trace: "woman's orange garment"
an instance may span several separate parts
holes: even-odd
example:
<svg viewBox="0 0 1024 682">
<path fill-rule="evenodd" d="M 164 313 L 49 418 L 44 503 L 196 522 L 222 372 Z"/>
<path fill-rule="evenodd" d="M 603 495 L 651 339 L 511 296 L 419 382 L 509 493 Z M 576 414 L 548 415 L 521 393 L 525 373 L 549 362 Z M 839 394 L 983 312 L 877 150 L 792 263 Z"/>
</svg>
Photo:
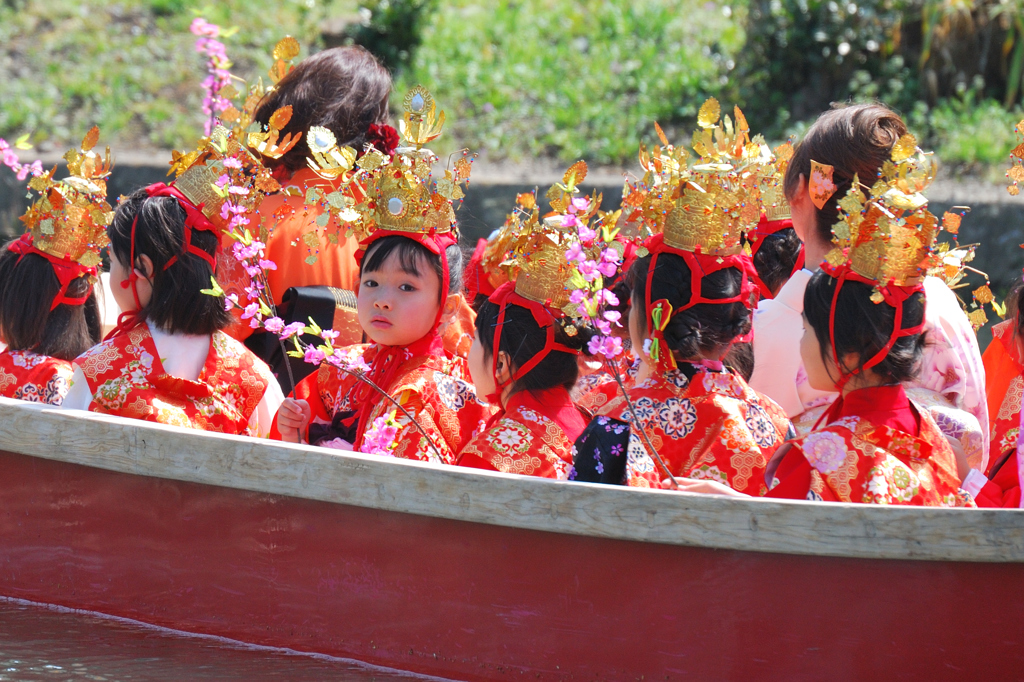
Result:
<svg viewBox="0 0 1024 682">
<path fill-rule="evenodd" d="M 291 287 L 325 285 L 353 291 L 358 283 L 358 267 L 354 255 L 358 247 L 356 238 L 344 238 L 344 227 L 339 227 L 332 216 L 323 228 L 316 223 L 323 211 L 317 206 L 308 206 L 304 203 L 307 189 L 318 186 L 330 193 L 339 183 L 321 178 L 311 169 L 302 169 L 295 172 L 290 179 L 282 183 L 284 189 L 292 187 L 299 195 L 291 195 L 283 191 L 266 197 L 257 210 L 258 221 L 251 216 L 249 228 L 254 234 L 265 229 L 268 233 L 266 244 L 266 258 L 276 264 L 276 270 L 268 270 L 268 284 L 275 303 L 280 303 L 285 291 Z M 250 301 L 244 290 L 250 281 L 247 274 L 231 253 L 232 240 L 225 238 L 217 266 L 217 279 L 226 293 L 238 295 L 240 305 L 245 305 Z M 245 321 L 240 320 L 240 311 L 235 310 L 237 322 L 227 332 L 238 340 L 245 340 L 253 331 Z M 345 189 L 347 193 L 360 191 L 354 184 Z M 317 255 L 315 262 L 308 260 L 313 253 Z M 328 235 L 338 238 L 336 243 Z"/>
<path fill-rule="evenodd" d="M 995 431 L 997 416 L 1013 384 L 1018 385 L 1018 393 L 1024 368 L 1017 348 L 1014 330 L 1014 320 L 1007 320 L 992 327 L 993 339 L 983 355 L 986 381 L 986 392 L 989 414 Z M 991 442 L 991 461 L 996 461 L 1001 454 L 994 436 Z"/>
</svg>

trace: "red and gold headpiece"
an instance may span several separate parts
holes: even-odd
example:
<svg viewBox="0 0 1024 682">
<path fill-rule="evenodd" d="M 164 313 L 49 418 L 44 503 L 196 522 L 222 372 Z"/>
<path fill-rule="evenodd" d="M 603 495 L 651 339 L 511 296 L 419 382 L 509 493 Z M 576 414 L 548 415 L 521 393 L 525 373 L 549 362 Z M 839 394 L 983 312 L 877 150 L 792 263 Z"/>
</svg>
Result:
<svg viewBox="0 0 1024 682">
<path fill-rule="evenodd" d="M 940 228 L 938 220 L 928 209 L 924 192 L 935 176 L 935 165 L 930 156 L 919 149 L 914 136 L 906 134 L 893 147 L 890 160 L 883 165 L 880 176 L 870 188 L 862 185 L 856 175 L 845 197 L 839 201 L 840 219 L 833 227 L 833 247 L 821 265 L 823 270 L 837 280 L 830 313 L 830 336 L 834 338 L 834 319 L 836 303 L 844 281 L 856 281 L 874 286 L 871 300 L 877 304 L 884 302 L 896 309 L 894 329 L 886 345 L 862 367 L 869 368 L 882 361 L 899 338 L 922 333 L 924 322 L 909 328 L 902 328 L 903 303 L 915 293 L 923 290 L 923 281 L 929 269 L 939 265 L 940 260 L 936 255 L 936 239 Z M 833 361 L 841 368 L 833 340 Z M 840 379 L 845 383 L 853 374 L 846 374 Z"/>
<path fill-rule="evenodd" d="M 21 218 L 27 229 L 26 233 L 8 247 L 10 251 L 23 255 L 33 253 L 47 258 L 62 285 L 51 305 L 51 310 L 61 304 L 82 305 L 88 297 L 70 298 L 66 296 L 67 287 L 77 278 L 87 276 L 95 280 L 101 260 L 100 252 L 109 242 L 106 231 L 114 214 L 106 199 L 107 191 L 106 181 L 112 166 L 108 147 L 103 157 L 93 151 L 99 137 L 99 130 L 94 126 L 86 135 L 79 150 L 70 150 L 64 155 L 70 175 L 59 182 L 54 180 L 56 166 L 48 173 L 32 179 L 28 187 L 41 195 Z"/>
<path fill-rule="evenodd" d="M 541 218 L 534 194 L 517 196 L 517 208 L 509 217 L 503 229 L 504 261 L 500 264 L 510 280 L 497 288 L 488 300 L 498 305 L 499 309 L 493 344 L 493 369 L 497 393 L 486 398 L 496 403 L 503 387 L 528 373 L 553 351 L 575 354 L 580 352 L 555 341 L 556 326 L 562 328 L 569 337 L 579 334 L 576 324 L 580 316 L 579 307 L 570 301 L 570 280 L 575 270 L 566 255 L 573 249 L 580 253 L 585 252 L 579 236 L 581 227 L 586 229 L 600 205 L 601 195 L 576 197 L 580 192 L 577 184 L 586 178 L 587 166 L 581 160 L 568 169 L 560 182 L 552 186 L 546 194 L 553 210 Z M 498 350 L 506 311 L 509 305 L 516 305 L 531 311 L 535 321 L 546 333 L 545 347 L 502 383 L 497 377 Z"/>
<path fill-rule="evenodd" d="M 732 117 L 722 117 L 719 102 L 712 97 L 701 106 L 698 116 L 698 129 L 692 136 L 691 145 L 698 158 L 688 166 L 689 154 L 683 149 L 670 145 L 661 130 L 657 131 L 663 145 L 650 153 L 641 147 L 641 163 L 646 171 L 642 186 L 632 188 L 641 195 L 630 201 L 655 234 L 643 244 L 653 256 L 645 285 L 652 339 L 657 342 L 673 314 L 699 304 L 723 304 L 740 302 L 749 307 L 754 306 L 755 274 L 750 255 L 743 252 L 743 234 L 752 232 L 765 210 L 762 190 L 767 178 L 777 175 L 778 161 L 761 136 L 751 137 L 749 127 L 741 110 L 737 106 Z M 671 253 L 682 257 L 691 271 L 691 299 L 679 308 L 675 308 L 666 300 L 651 301 L 651 286 L 658 254 Z M 742 275 L 741 292 L 727 299 L 707 299 L 701 296 L 701 280 L 707 275 L 728 267 L 736 268 Z M 659 353 L 667 368 L 676 366 L 670 353 Z"/>
</svg>

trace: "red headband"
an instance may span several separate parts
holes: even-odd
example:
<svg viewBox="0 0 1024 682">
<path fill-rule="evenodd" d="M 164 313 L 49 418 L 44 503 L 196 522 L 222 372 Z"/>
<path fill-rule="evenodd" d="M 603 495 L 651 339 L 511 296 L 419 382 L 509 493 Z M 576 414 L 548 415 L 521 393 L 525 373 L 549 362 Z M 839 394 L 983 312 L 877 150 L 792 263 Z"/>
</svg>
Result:
<svg viewBox="0 0 1024 682">
<path fill-rule="evenodd" d="M 217 251 L 220 247 L 220 232 L 202 212 L 203 204 L 197 206 L 175 187 L 164 183 L 155 183 L 145 188 L 149 197 L 174 197 L 186 213 L 183 236 L 183 250 L 181 255 L 192 253 L 209 263 L 214 272 L 216 271 L 216 257 L 191 243 L 192 229 L 212 232 L 217 239 Z M 137 314 L 142 307 L 137 291 L 136 282 L 139 278 L 135 268 L 135 248 L 138 213 L 136 213 L 131 226 L 129 263 L 125 265 L 128 269 L 128 279 L 120 283 L 121 288 L 127 289 L 130 285 L 136 307 L 135 311 L 125 311 L 119 317 L 117 326 L 106 338 L 111 338 L 137 325 L 139 321 Z M 179 255 L 175 255 L 163 266 L 165 271 L 178 260 Z"/>
<path fill-rule="evenodd" d="M 61 304 L 72 305 L 82 305 L 88 300 L 89 294 L 79 297 L 67 297 L 66 292 L 68 287 L 74 280 L 84 276 L 98 276 L 98 269 L 94 266 L 86 266 L 69 258 L 59 258 L 43 251 L 34 246 L 32 234 L 26 233 L 9 245 L 8 250 L 19 255 L 18 264 L 26 254 L 32 253 L 43 257 L 49 262 L 61 286 L 50 306 L 51 311 Z"/>
<path fill-rule="evenodd" d="M 755 256 L 764 243 L 766 237 L 794 226 L 791 218 L 769 221 L 763 213 L 760 220 L 752 232 L 749 240 L 751 247 L 751 259 Z M 774 295 L 757 274 L 755 268 L 754 281 L 758 288 L 762 299 L 772 299 Z M 805 264 L 805 248 L 801 243 L 796 261 L 791 272 L 790 277 L 803 268 Z"/>
<path fill-rule="evenodd" d="M 862 370 L 870 368 L 882 362 L 898 339 L 922 333 L 925 326 L 924 315 L 920 324 L 902 330 L 903 303 L 915 293 L 923 290 L 923 282 L 910 286 L 898 286 L 891 284 L 877 289 L 884 301 L 895 309 L 894 328 L 886 344 L 860 368 L 848 373 L 844 372 L 836 350 L 834 326 L 836 306 L 840 290 L 846 281 L 855 281 L 877 287 L 877 283 L 854 272 L 847 263 L 837 267 L 823 261 L 821 269 L 837 281 L 829 312 L 829 334 L 833 359 L 842 376 L 837 384 L 837 389 L 841 391 L 843 387 L 851 378 Z"/>
<path fill-rule="evenodd" d="M 556 342 L 554 338 L 556 320 L 564 316 L 563 312 L 551 306 L 551 302 L 547 301 L 543 304 L 524 297 L 515 293 L 515 282 L 507 282 L 499 287 L 487 300 L 499 306 L 499 310 L 492 347 L 492 372 L 495 382 L 496 388 L 494 393 L 485 397 L 492 404 L 500 405 L 500 396 L 506 386 L 524 376 L 533 369 L 553 350 L 578 355 L 580 351 Z M 497 376 L 497 367 L 501 336 L 507 305 L 516 305 L 530 311 L 536 322 L 546 333 L 545 345 L 542 350 L 531 358 L 513 373 L 506 381 L 500 382 Z"/>
<path fill-rule="evenodd" d="M 682 311 L 699 304 L 727 304 L 739 302 L 749 309 L 753 307 L 752 295 L 758 287 L 753 283 L 756 274 L 751 257 L 741 253 L 727 256 L 710 255 L 674 248 L 664 243 L 664 235 L 660 233 L 645 239 L 644 246 L 652 253 L 645 284 L 645 299 L 652 342 L 652 348 L 656 348 L 658 356 L 657 363 L 662 370 L 675 369 L 676 363 L 671 351 L 664 343 L 663 332 L 672 317 Z M 663 253 L 670 253 L 683 258 L 691 272 L 691 299 L 684 305 L 674 309 L 666 299 L 651 300 L 652 283 L 658 256 Z M 704 277 L 720 270 L 732 267 L 741 272 L 740 293 L 732 297 L 720 299 L 709 299 L 701 296 L 701 284 Z M 655 309 L 660 310 L 660 320 L 655 319 Z M 735 340 L 746 343 L 750 335 Z"/>
</svg>

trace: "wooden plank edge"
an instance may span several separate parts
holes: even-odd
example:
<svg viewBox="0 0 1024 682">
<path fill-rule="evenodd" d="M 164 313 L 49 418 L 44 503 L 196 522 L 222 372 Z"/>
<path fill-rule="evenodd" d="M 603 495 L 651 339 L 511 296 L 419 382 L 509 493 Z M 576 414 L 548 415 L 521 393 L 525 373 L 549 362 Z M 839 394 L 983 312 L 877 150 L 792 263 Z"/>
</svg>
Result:
<svg viewBox="0 0 1024 682">
<path fill-rule="evenodd" d="M 120 472 L 471 522 L 614 539 L 736 550 L 856 558 L 995 562 L 1024 562 L 1024 514 L 1019 510 L 966 510 L 731 498 L 565 482 L 465 469 L 202 432 L 91 413 L 69 412 L 0 398 L 0 448 L 18 453 Z"/>
</svg>

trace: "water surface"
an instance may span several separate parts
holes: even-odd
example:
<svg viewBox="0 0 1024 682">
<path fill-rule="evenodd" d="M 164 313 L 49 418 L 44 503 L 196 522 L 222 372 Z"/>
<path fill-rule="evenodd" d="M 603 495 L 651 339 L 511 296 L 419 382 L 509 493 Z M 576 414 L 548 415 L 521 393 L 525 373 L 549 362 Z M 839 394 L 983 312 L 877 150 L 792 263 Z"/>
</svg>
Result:
<svg viewBox="0 0 1024 682">
<path fill-rule="evenodd" d="M 230 680 L 343 680 L 357 682 L 387 682 L 432 679 L 334 658 L 305 655 L 272 648 L 243 645 L 219 638 L 190 636 L 125 620 L 0 598 L 0 681 L 73 680 L 139 681 Z"/>
</svg>

